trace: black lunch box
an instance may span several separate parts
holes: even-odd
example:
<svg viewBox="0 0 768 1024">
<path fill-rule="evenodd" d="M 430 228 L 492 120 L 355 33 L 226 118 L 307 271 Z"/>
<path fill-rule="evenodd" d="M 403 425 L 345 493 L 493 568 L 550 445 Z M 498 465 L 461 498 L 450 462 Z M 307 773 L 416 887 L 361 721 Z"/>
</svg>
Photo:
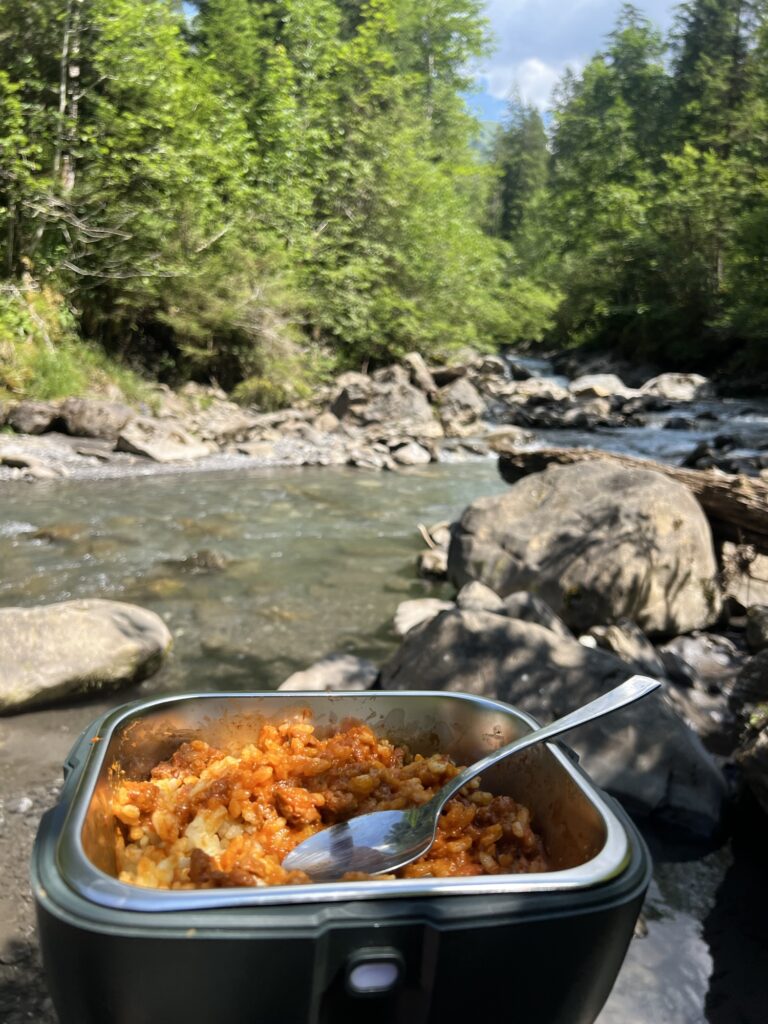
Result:
<svg viewBox="0 0 768 1024">
<path fill-rule="evenodd" d="M 473 1024 L 481 1018 L 540 1024 L 591 1024 L 599 1014 L 621 966 L 650 878 L 650 859 L 643 841 L 620 807 L 595 788 L 559 744 L 540 745 L 502 763 L 484 775 L 483 786 L 528 803 L 556 870 L 534 875 L 479 876 L 471 879 L 413 879 L 251 889 L 157 891 L 124 884 L 115 879 L 112 818 L 109 810 L 110 766 L 116 762 L 138 776 L 191 736 L 216 739 L 221 730 L 250 728 L 308 707 L 319 729 L 331 729 L 344 718 L 356 718 L 419 752 L 449 751 L 459 763 L 469 763 L 537 725 L 532 718 L 500 702 L 454 693 L 194 694 L 132 704 L 101 717 L 80 739 L 65 762 L 65 785 L 58 805 L 43 816 L 33 853 L 32 876 L 42 954 L 50 992 L 62 1024 L 340 1024 L 353 1020 L 371 1024 Z"/>
</svg>

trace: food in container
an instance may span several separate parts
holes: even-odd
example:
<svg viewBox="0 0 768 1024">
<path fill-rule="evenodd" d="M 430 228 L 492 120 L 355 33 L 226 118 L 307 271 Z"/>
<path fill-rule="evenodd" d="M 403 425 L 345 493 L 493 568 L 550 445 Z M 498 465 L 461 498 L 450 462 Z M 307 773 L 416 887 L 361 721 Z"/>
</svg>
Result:
<svg viewBox="0 0 768 1024">
<path fill-rule="evenodd" d="M 329 736 L 348 718 L 366 724 L 376 735 L 426 758 L 447 754 L 458 764 L 468 764 L 536 726 L 530 717 L 500 702 L 454 693 L 194 694 L 142 702 L 105 715 L 82 737 L 65 764 L 67 779 L 59 804 L 43 818 L 33 854 L 32 874 L 43 957 L 51 993 L 62 1024 L 134 1021 L 194 1024 L 212 1021 L 335 1024 L 365 1015 L 367 1020 L 451 1024 L 486 1013 L 558 1024 L 588 1024 L 596 1018 L 619 969 L 649 878 L 649 857 L 640 836 L 618 806 L 598 791 L 559 744 L 540 745 L 502 762 L 483 776 L 481 789 L 527 807 L 546 849 L 546 870 L 523 873 L 357 879 L 342 882 L 158 889 L 120 881 L 115 848 L 114 765 L 125 778 L 144 779 L 186 743 L 245 744 L 265 722 L 284 723 L 307 709 L 318 735 Z"/>
</svg>

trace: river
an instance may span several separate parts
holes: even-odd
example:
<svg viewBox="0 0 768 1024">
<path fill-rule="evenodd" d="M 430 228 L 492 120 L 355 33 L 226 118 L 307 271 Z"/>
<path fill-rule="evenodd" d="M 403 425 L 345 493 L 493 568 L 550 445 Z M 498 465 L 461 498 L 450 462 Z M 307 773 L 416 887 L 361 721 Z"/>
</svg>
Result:
<svg viewBox="0 0 768 1024">
<path fill-rule="evenodd" d="M 130 601 L 158 611 L 174 634 L 174 649 L 164 668 L 130 697 L 183 690 L 272 688 L 294 671 L 331 652 L 346 651 L 381 661 L 396 647 L 391 621 L 399 601 L 416 596 L 443 596 L 440 588 L 417 578 L 413 564 L 422 544 L 416 526 L 454 519 L 474 497 L 505 491 L 493 458 L 448 462 L 392 474 L 340 468 L 247 468 L 128 477 L 123 479 L 42 481 L 32 485 L 0 485 L 0 606 L 29 605 L 86 596 Z M 646 909 L 648 937 L 636 940 L 599 1024 L 700 1024 L 704 1022 L 756 1024 L 760 973 L 744 966 L 760 946 L 748 940 L 742 952 L 722 930 L 751 928 L 748 906 L 733 910 L 731 923 L 721 897 L 728 884 L 742 898 L 753 881 L 754 845 L 730 842 L 709 852 L 656 845 L 657 874 Z M 655 414 L 644 428 L 539 432 L 533 444 L 585 445 L 678 463 L 699 440 L 723 431 L 740 435 L 746 455 L 768 437 L 768 402 L 717 399 L 696 404 L 685 413 L 709 417 L 693 430 L 669 430 L 663 425 L 675 412 Z M 82 707 L 55 719 L 56 712 L 33 713 L 26 718 L 74 732 L 90 715 Z M 537 374 L 553 376 L 546 361 L 523 360 Z M 13 720 L 8 720 L 0 740 L 14 750 Z M 47 756 L 60 762 L 58 748 Z"/>
</svg>

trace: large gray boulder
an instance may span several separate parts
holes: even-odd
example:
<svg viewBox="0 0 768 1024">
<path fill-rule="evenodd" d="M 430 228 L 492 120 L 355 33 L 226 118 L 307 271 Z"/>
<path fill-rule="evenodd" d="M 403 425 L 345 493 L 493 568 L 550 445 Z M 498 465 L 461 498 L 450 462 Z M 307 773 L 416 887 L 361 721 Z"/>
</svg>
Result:
<svg viewBox="0 0 768 1024">
<path fill-rule="evenodd" d="M 71 398 L 64 401 L 59 412 L 69 435 L 115 441 L 123 428 L 134 415 L 133 409 L 123 403 L 79 398 Z"/>
<path fill-rule="evenodd" d="M 148 677 L 158 668 L 172 641 L 171 635 L 161 618 L 153 612 L 131 604 L 96 599 L 72 601 L 31 608 L 0 608 L 0 713 L 6 714 L 104 689 L 111 689 Z"/>
<path fill-rule="evenodd" d="M 58 403 L 45 401 L 23 400 L 10 409 L 7 416 L 7 423 L 18 433 L 38 435 L 50 430 L 59 414 L 59 408 Z"/>
<path fill-rule="evenodd" d="M 655 396 L 669 401 L 682 402 L 690 402 L 712 396 L 714 392 L 710 381 L 701 375 L 693 373 L 668 372 L 655 377 L 645 382 L 640 389 L 641 394 Z"/>
<path fill-rule="evenodd" d="M 399 649 L 381 669 L 380 684 L 383 689 L 450 690 L 500 699 L 526 711 L 545 724 L 614 687 L 632 674 L 632 668 L 607 652 L 590 649 L 538 625 L 487 612 L 450 610 L 407 632 Z M 598 784 L 618 795 L 633 812 L 653 816 L 692 833 L 707 835 L 718 829 L 726 793 L 724 779 L 699 740 L 661 696 L 654 695 L 622 711 L 577 730 L 567 740 L 579 754 L 586 770 Z"/>
<path fill-rule="evenodd" d="M 330 406 L 330 411 L 341 420 L 364 426 L 386 425 L 388 429 L 417 435 L 423 426 L 435 422 L 431 406 L 425 394 L 408 382 L 406 372 L 398 366 L 399 374 L 389 374 L 389 380 L 375 380 L 362 374 L 348 373 L 339 378 L 340 387 Z"/>
<path fill-rule="evenodd" d="M 215 451 L 215 445 L 201 441 L 190 434 L 179 425 L 167 420 L 156 419 L 151 417 L 137 417 L 126 424 L 118 436 L 116 450 L 144 456 L 161 463 L 194 460 L 208 455 Z"/>
<path fill-rule="evenodd" d="M 564 466 L 552 466 L 517 482 L 503 495 L 479 499 L 466 509 L 454 530 L 449 552 L 449 577 L 458 587 L 476 578 L 502 596 L 524 589 L 540 595 L 573 631 L 582 632 L 592 626 L 629 618 L 650 635 L 679 634 L 714 623 L 721 607 L 715 579 L 717 570 L 710 529 L 703 511 L 686 487 L 650 470 L 621 468 L 605 460 Z"/>
<path fill-rule="evenodd" d="M 479 392 L 470 381 L 465 378 L 460 378 L 440 389 L 437 398 L 441 420 L 450 437 L 452 427 L 456 426 L 460 427 L 469 425 L 474 423 L 486 413 L 486 404 Z"/>
</svg>

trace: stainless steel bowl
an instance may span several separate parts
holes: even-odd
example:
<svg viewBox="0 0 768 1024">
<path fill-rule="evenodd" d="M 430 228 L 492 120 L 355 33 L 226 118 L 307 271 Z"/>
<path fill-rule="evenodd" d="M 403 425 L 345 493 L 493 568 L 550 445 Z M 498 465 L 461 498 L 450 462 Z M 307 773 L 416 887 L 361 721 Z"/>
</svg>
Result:
<svg viewBox="0 0 768 1024">
<path fill-rule="evenodd" d="M 67 768 L 79 770 L 78 786 L 57 842 L 56 859 L 61 878 L 87 901 L 108 908 L 149 912 L 410 897 L 504 893 L 537 893 L 591 888 L 616 877 L 626 868 L 630 852 L 626 830 L 590 781 L 558 744 L 540 745 L 501 763 L 483 777 L 483 786 L 495 793 L 508 795 L 530 807 L 536 829 L 542 834 L 554 869 L 544 873 L 335 883 L 207 890 L 154 890 L 123 883 L 115 877 L 114 822 L 110 807 L 115 764 L 133 778 L 145 777 L 153 765 L 172 754 L 181 743 L 199 737 L 215 744 L 236 736 L 246 743 L 265 721 L 280 720 L 307 707 L 320 734 L 328 734 L 345 719 L 358 719 L 392 741 L 407 743 L 413 751 L 426 755 L 439 751 L 449 753 L 458 764 L 468 764 L 538 726 L 533 718 L 503 703 L 475 696 L 444 692 L 376 692 L 331 694 L 258 692 L 245 694 L 191 694 L 145 701 L 117 710 L 103 720 L 97 735 L 89 736 Z"/>
</svg>

